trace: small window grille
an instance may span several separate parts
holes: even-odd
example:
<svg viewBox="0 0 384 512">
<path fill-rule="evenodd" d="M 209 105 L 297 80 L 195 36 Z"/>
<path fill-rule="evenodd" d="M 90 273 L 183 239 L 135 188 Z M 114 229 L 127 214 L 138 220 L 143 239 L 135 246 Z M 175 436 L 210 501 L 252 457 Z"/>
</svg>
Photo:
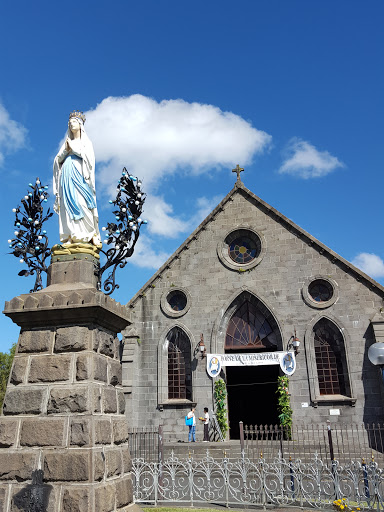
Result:
<svg viewBox="0 0 384 512">
<path fill-rule="evenodd" d="M 192 386 L 191 363 L 191 348 L 189 340 L 186 334 L 179 328 L 174 328 L 168 335 L 168 399 L 183 399 L 192 400 Z"/>
<path fill-rule="evenodd" d="M 236 311 L 229 322 L 226 335 L 225 350 L 241 349 L 276 349 L 277 345 L 277 340 L 276 331 L 272 328 L 273 320 L 266 315 L 252 303 L 246 300 Z"/>
<path fill-rule="evenodd" d="M 336 395 L 334 394 L 346 395 L 346 366 L 344 350 L 344 341 L 341 333 L 335 325 L 327 319 L 322 319 L 314 326 L 314 340 L 315 354 L 319 385 L 320 395 Z"/>
</svg>

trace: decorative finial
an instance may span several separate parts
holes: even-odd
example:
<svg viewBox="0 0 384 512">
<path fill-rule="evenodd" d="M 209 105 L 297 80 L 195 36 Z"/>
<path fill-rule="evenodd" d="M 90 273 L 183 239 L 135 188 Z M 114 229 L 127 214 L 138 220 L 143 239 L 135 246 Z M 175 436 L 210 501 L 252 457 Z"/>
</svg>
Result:
<svg viewBox="0 0 384 512">
<path fill-rule="evenodd" d="M 241 168 L 238 163 L 235 169 L 232 169 L 232 172 L 236 172 L 237 174 L 237 182 L 241 182 L 240 173 L 240 172 L 244 171 L 244 168 Z"/>
<path fill-rule="evenodd" d="M 86 119 L 84 113 L 78 110 L 75 110 L 71 112 L 69 116 L 69 119 L 74 118 L 76 118 L 82 121 L 83 125 L 85 123 Z"/>
</svg>

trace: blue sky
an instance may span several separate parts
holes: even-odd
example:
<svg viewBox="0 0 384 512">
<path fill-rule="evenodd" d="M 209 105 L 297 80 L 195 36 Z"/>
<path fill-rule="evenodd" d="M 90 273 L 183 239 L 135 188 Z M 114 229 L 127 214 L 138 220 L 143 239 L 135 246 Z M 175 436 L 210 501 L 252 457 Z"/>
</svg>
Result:
<svg viewBox="0 0 384 512">
<path fill-rule="evenodd" d="M 2 273 L 1 303 L 32 288 L 32 279 L 18 277 L 16 273 L 24 267 L 8 252 L 7 240 L 14 232 L 12 210 L 26 192 L 27 184 L 38 176 L 46 183 L 51 184 L 53 159 L 66 129 L 69 111 L 77 108 L 88 113 L 85 127 L 95 146 L 97 191 L 101 226 L 110 218 L 109 200 L 123 165 L 140 177 L 149 196 L 145 213 L 150 223 L 142 232 L 135 257 L 117 277 L 121 287 L 113 298 L 125 303 L 143 284 L 233 186 L 236 177 L 230 171 L 238 163 L 246 169 L 241 178 L 252 191 L 345 258 L 356 263 L 384 285 L 384 243 L 382 235 L 383 158 L 383 95 L 384 5 L 382 1 L 281 1 L 267 0 L 183 2 L 179 0 L 78 2 L 74 5 L 57 2 L 19 0 L 3 3 L 0 20 L 1 75 L 0 86 L 0 170 L 3 186 L 1 205 L 3 249 L 0 253 Z M 6 350 L 17 340 L 19 329 L 6 317 L 0 318 L 0 351 Z M 58 242 L 58 224 L 56 215 L 49 224 L 50 244 Z"/>
</svg>

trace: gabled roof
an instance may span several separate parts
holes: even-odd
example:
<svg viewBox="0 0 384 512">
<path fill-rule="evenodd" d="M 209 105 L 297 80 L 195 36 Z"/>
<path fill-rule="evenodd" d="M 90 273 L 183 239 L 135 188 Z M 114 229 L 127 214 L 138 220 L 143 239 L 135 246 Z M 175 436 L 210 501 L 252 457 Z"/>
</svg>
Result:
<svg viewBox="0 0 384 512">
<path fill-rule="evenodd" d="M 145 284 L 126 305 L 133 307 L 136 303 L 154 283 L 172 265 L 173 261 L 180 258 L 181 253 L 188 248 L 198 236 L 200 232 L 205 230 L 207 225 L 223 210 L 226 203 L 233 200 L 233 196 L 239 193 L 246 197 L 251 198 L 264 212 L 283 226 L 317 250 L 320 254 L 324 254 L 334 263 L 338 265 L 353 276 L 358 281 L 362 282 L 371 289 L 376 291 L 384 297 L 384 287 L 373 279 L 308 233 L 303 229 L 253 193 L 238 179 L 233 188 L 218 205 L 203 221 L 195 230 L 180 246 L 160 268 Z"/>
</svg>

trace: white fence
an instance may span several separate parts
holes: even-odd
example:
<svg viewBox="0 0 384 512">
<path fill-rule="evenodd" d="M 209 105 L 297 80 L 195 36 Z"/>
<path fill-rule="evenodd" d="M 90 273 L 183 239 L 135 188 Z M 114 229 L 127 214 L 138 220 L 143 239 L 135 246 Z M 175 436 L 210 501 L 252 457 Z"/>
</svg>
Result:
<svg viewBox="0 0 384 512">
<path fill-rule="evenodd" d="M 236 505 L 257 506 L 273 505 L 280 506 L 299 506 L 317 508 L 331 505 L 334 500 L 345 498 L 347 503 L 362 510 L 384 510 L 384 472 L 373 460 L 368 463 L 356 461 L 341 465 L 336 461 L 325 463 L 316 454 L 311 462 L 291 461 L 279 457 L 270 463 L 261 458 L 251 461 L 244 456 L 234 463 L 227 458 L 213 459 L 208 452 L 203 459 L 195 460 L 191 457 L 186 459 L 179 459 L 173 455 L 161 463 L 149 462 L 139 458 L 133 459 L 133 484 L 135 501 L 141 503 L 179 503 L 191 505 L 204 503 L 218 504 L 226 506 Z"/>
</svg>

